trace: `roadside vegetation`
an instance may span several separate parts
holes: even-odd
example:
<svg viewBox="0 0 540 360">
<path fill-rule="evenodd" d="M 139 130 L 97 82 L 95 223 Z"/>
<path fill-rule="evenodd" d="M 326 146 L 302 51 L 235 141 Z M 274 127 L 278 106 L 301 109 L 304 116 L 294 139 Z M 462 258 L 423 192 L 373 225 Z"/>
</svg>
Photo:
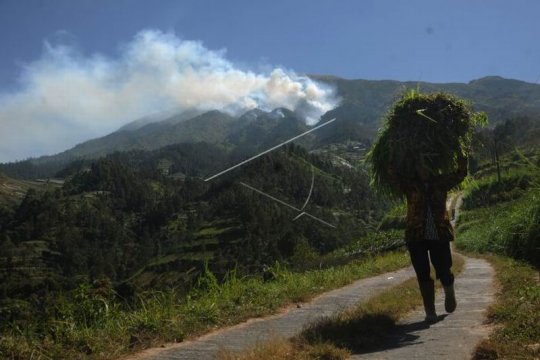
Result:
<svg viewBox="0 0 540 360">
<path fill-rule="evenodd" d="M 126 308 L 120 301 L 116 300 L 110 285 L 106 283 L 98 284 L 94 287 L 82 286 L 68 293 L 48 309 L 48 316 L 41 319 L 26 319 L 25 327 L 13 322 L 5 329 L 0 342 L 0 357 L 12 359 L 72 359 L 77 358 L 100 359 L 115 359 L 121 355 L 167 342 L 178 342 L 201 334 L 215 328 L 234 324 L 250 318 L 270 314 L 289 304 L 306 301 L 317 294 L 346 285 L 355 280 L 398 269 L 408 264 L 408 257 L 402 252 L 390 252 L 383 255 L 368 256 L 341 266 L 332 266 L 325 269 L 293 272 L 277 263 L 268 269 L 265 276 L 255 276 L 237 277 L 234 271 L 229 273 L 221 283 L 208 269 L 192 290 L 185 297 L 174 291 L 141 293 L 132 308 Z"/>
<path fill-rule="evenodd" d="M 540 355 L 540 280 L 538 270 L 527 263 L 503 256 L 491 255 L 486 257 L 495 268 L 498 285 L 497 302 L 491 306 L 488 312 L 488 322 L 494 326 L 494 330 L 490 337 L 479 344 L 476 349 L 474 359 L 538 359 Z"/>
<path fill-rule="evenodd" d="M 486 166 L 469 185 L 465 192 L 464 209 L 459 221 L 457 244 L 459 249 L 487 258 L 495 268 L 498 287 L 496 303 L 491 306 L 488 312 L 488 319 L 494 329 L 490 337 L 477 346 L 474 359 L 537 359 L 540 355 L 540 183 L 540 153 L 532 151 L 525 155 L 517 149 L 501 159 L 500 176 L 494 166 Z"/>
<path fill-rule="evenodd" d="M 540 232 L 540 171 L 526 168 L 511 169 L 507 174 L 503 175 L 500 182 L 493 175 L 482 178 L 475 182 L 471 182 L 465 193 L 462 212 L 459 222 L 459 235 L 457 243 L 461 249 L 483 253 L 495 253 L 530 262 L 532 264 L 540 264 L 539 237 Z"/>
</svg>

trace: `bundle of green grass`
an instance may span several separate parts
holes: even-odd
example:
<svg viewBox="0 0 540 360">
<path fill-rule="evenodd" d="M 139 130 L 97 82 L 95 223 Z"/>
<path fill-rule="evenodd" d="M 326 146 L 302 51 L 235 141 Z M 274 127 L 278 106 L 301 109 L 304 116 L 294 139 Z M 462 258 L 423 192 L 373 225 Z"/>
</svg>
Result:
<svg viewBox="0 0 540 360">
<path fill-rule="evenodd" d="M 371 166 L 372 184 L 382 192 L 388 194 L 396 196 L 402 196 L 401 187 L 392 180 L 389 174 L 389 168 L 396 174 L 400 182 L 412 182 L 418 179 L 417 168 L 422 167 L 431 175 L 443 176 L 457 171 L 458 160 L 459 156 L 468 156 L 475 127 L 479 125 L 484 125 L 488 122 L 485 113 L 477 113 L 473 112 L 469 103 L 452 95 L 443 92 L 428 94 L 423 94 L 413 90 L 404 94 L 393 106 L 385 117 L 383 126 L 375 143 L 368 154 L 367 159 Z"/>
</svg>

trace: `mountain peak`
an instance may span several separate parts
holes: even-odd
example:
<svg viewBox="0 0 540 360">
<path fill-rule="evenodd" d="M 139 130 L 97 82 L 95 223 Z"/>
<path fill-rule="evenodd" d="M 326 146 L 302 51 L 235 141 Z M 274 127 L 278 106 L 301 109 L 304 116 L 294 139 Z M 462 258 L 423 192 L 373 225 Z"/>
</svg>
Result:
<svg viewBox="0 0 540 360">
<path fill-rule="evenodd" d="M 497 81 L 506 80 L 508 80 L 500 76 L 486 76 L 476 79 L 474 79 L 468 82 L 468 84 L 483 83 Z"/>
<path fill-rule="evenodd" d="M 520 84 L 525 85 L 523 84 L 532 85 L 539 85 L 534 83 L 520 80 L 512 79 L 505 78 L 500 76 L 486 76 L 481 78 L 473 80 L 468 83 L 470 85 L 479 84 L 491 86 L 493 84 L 501 83 L 516 84 Z"/>
</svg>

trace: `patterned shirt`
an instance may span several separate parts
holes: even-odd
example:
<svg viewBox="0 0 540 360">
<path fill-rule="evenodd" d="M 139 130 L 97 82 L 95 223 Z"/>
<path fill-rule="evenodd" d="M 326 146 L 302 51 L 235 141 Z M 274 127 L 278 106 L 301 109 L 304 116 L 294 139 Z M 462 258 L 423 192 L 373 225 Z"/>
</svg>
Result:
<svg viewBox="0 0 540 360">
<path fill-rule="evenodd" d="M 462 157 L 458 159 L 458 167 L 456 172 L 437 176 L 431 181 L 430 191 L 426 191 L 424 183 L 412 180 L 404 181 L 404 178 L 392 167 L 388 167 L 388 175 L 390 180 L 399 191 L 406 195 L 407 203 L 407 210 L 405 236 L 405 241 L 408 243 L 415 241 L 421 241 L 430 238 L 440 241 L 452 241 L 454 238 L 454 230 L 450 222 L 446 206 L 447 192 L 462 181 L 467 174 L 467 157 Z M 433 228 L 430 224 L 434 225 L 435 232 L 432 232 Z"/>
<path fill-rule="evenodd" d="M 430 204 L 430 196 L 428 195 L 426 198 L 426 212 L 425 225 L 424 238 L 427 240 L 438 240 L 438 235 L 432 211 Z M 426 194 L 431 194 L 430 193 L 430 186 L 428 183 L 424 183 Z"/>
<path fill-rule="evenodd" d="M 438 235 L 430 205 L 428 204 L 426 208 L 426 214 L 425 231 L 424 235 L 426 240 L 438 240 Z"/>
</svg>

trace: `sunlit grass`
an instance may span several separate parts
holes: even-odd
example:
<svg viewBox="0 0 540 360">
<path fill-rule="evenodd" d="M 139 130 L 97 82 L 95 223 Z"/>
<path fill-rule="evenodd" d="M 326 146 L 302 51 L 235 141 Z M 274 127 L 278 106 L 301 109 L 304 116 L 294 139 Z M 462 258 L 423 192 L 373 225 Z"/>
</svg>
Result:
<svg viewBox="0 0 540 360">
<path fill-rule="evenodd" d="M 540 264 L 540 169 L 531 160 L 520 154 L 519 163 L 508 163 L 513 172 L 503 173 L 500 183 L 492 171 L 486 173 L 490 175 L 481 177 L 467 192 L 469 210 L 464 212 L 459 222 L 457 244 L 460 249 L 477 254 L 499 254 L 486 256 L 495 269 L 498 289 L 495 304 L 490 307 L 488 317 L 494 327 L 494 331 L 489 338 L 481 342 L 476 349 L 473 359 L 538 359 L 540 355 L 540 282 L 537 271 Z"/>
<path fill-rule="evenodd" d="M 459 234 L 456 243 L 459 248 L 469 251 L 499 254 L 530 261 L 532 263 L 540 263 L 540 189 L 530 189 L 517 199 L 498 203 L 488 207 L 481 207 L 463 212 L 459 221 L 458 230 Z"/>
<path fill-rule="evenodd" d="M 355 280 L 398 269 L 408 265 L 409 259 L 404 252 L 393 252 L 378 256 L 369 256 L 342 266 L 296 273 L 276 264 L 271 270 L 274 279 L 265 282 L 260 276 L 238 278 L 233 271 L 223 282 L 219 282 L 209 271 L 201 278 L 198 285 L 186 296 L 182 296 L 174 291 L 150 292 L 140 295 L 130 310 L 105 294 L 100 294 L 89 288 L 79 288 L 75 293 L 60 299 L 49 309 L 50 317 L 42 322 L 31 321 L 22 326 L 13 325 L 9 331 L 5 331 L 0 341 L 0 357 L 8 358 L 61 359 L 87 358 L 96 359 L 114 359 L 121 355 L 167 342 L 178 342 L 204 333 L 215 328 L 235 324 L 250 318 L 270 314 L 291 303 L 305 301 L 320 293 L 349 284 Z"/>
</svg>

